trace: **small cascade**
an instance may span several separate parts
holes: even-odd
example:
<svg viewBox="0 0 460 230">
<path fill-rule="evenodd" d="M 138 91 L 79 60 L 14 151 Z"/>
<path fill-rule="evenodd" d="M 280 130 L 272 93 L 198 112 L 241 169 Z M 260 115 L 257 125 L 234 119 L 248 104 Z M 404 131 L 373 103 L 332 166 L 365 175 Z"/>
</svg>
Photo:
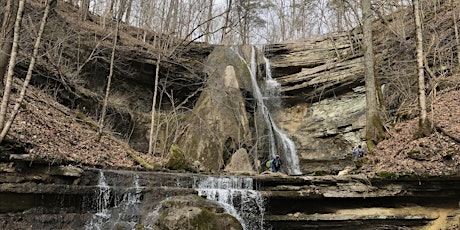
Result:
<svg viewBox="0 0 460 230">
<path fill-rule="evenodd" d="M 94 230 L 118 228 L 127 229 L 135 229 L 137 223 L 139 222 L 140 216 L 139 204 L 141 203 L 141 197 L 142 191 L 139 185 L 139 180 L 138 175 L 134 175 L 133 182 L 133 187 L 129 188 L 119 194 L 115 193 L 109 185 L 107 184 L 106 179 L 102 171 L 99 171 L 99 178 L 97 187 L 99 188 L 96 203 L 96 212 L 87 223 L 85 226 L 85 230 Z"/>
<path fill-rule="evenodd" d="M 267 58 L 264 58 L 266 69 L 265 86 L 266 84 L 265 90 L 263 95 L 257 81 L 257 70 L 256 51 L 254 47 L 252 47 L 251 54 L 251 61 L 250 66 L 237 50 L 235 51 L 242 61 L 248 66 L 251 77 L 251 81 L 253 88 L 253 94 L 260 112 L 261 112 L 268 128 L 269 142 L 269 154 L 273 159 L 278 153 L 283 160 L 286 170 L 289 175 L 301 175 L 302 173 L 300 169 L 299 162 L 294 142 L 285 134 L 278 127 L 271 117 L 269 107 L 273 109 L 280 105 L 279 95 L 280 89 L 280 85 L 272 78 L 270 64 Z"/>
<path fill-rule="evenodd" d="M 264 229 L 264 203 L 260 193 L 253 189 L 253 182 L 252 178 L 228 177 L 208 177 L 201 179 L 195 179 L 194 186 L 200 196 L 205 197 L 210 200 L 216 201 L 223 206 L 227 213 L 231 214 L 239 220 L 245 230 Z"/>
<path fill-rule="evenodd" d="M 111 213 L 110 208 L 109 210 L 110 204 L 110 200 L 111 190 L 109 186 L 107 185 L 105 177 L 102 171 L 99 171 L 99 176 L 98 183 L 97 187 L 99 188 L 97 192 L 98 193 L 96 203 L 96 212 L 92 217 L 90 221 L 85 225 L 85 229 L 88 230 L 98 229 L 102 229 L 104 222 L 110 217 Z"/>
</svg>

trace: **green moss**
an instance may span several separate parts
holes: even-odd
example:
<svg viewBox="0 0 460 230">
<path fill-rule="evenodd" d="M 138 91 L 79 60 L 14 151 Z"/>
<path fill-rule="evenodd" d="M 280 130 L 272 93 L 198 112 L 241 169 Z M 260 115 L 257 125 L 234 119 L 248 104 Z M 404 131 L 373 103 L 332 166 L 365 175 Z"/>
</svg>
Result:
<svg viewBox="0 0 460 230">
<path fill-rule="evenodd" d="M 201 211 L 200 215 L 198 215 L 194 218 L 190 220 L 190 225 L 194 227 L 196 229 L 213 229 L 214 227 L 218 227 L 218 224 L 216 219 L 216 215 L 205 208 L 199 207 Z"/>
<path fill-rule="evenodd" d="M 364 163 L 364 159 L 362 158 L 360 158 L 355 161 L 355 165 L 357 168 L 361 168 L 362 167 Z"/>
<path fill-rule="evenodd" d="M 195 171 L 191 165 L 187 160 L 181 148 L 176 145 L 172 145 L 170 149 L 170 155 L 166 163 L 166 167 L 169 169 L 174 170 L 178 170 Z"/>
<path fill-rule="evenodd" d="M 315 171 L 314 174 L 316 176 L 322 176 L 329 175 L 329 173 L 325 171 Z"/>
<path fill-rule="evenodd" d="M 398 177 L 397 173 L 393 172 L 383 171 L 379 172 L 377 172 L 376 175 L 381 178 L 388 179 L 394 179 L 398 178 Z"/>
</svg>

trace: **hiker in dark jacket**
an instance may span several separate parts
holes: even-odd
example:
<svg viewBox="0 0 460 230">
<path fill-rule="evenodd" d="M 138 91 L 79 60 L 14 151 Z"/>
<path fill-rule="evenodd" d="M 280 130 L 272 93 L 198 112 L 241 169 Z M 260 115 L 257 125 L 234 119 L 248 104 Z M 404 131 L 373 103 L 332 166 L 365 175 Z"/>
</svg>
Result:
<svg viewBox="0 0 460 230">
<path fill-rule="evenodd" d="M 271 164 L 271 168 L 273 172 L 279 172 L 281 168 L 282 162 L 279 155 L 276 155 L 275 159 L 273 159 Z"/>
<path fill-rule="evenodd" d="M 353 149 L 352 152 L 353 161 L 355 161 L 360 158 L 363 157 L 365 152 L 361 145 L 359 145 Z"/>
</svg>

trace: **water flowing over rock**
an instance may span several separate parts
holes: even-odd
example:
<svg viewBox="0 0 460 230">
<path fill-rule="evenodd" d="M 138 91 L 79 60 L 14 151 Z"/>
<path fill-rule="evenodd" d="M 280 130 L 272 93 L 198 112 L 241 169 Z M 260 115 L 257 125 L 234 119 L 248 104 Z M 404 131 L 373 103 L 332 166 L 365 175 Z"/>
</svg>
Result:
<svg viewBox="0 0 460 230">
<path fill-rule="evenodd" d="M 258 192 L 253 189 L 253 182 L 252 178 L 228 177 L 208 177 L 203 180 L 197 180 L 194 186 L 198 191 L 198 194 L 210 200 L 216 201 L 223 205 L 227 212 L 236 217 L 242 225 L 244 230 L 264 230 L 264 203 L 262 198 Z"/>
<path fill-rule="evenodd" d="M 277 88 L 273 88 L 275 81 L 271 78 L 269 63 L 264 57 L 251 46 L 244 47 L 217 47 L 213 53 L 209 56 L 207 64 L 207 72 L 209 76 L 205 88 L 188 119 L 188 126 L 179 142 L 181 147 L 192 160 L 196 160 L 213 172 L 221 171 L 228 162 L 228 156 L 241 147 L 246 148 L 250 154 L 252 164 L 256 166 L 253 170 L 260 170 L 258 162 L 263 162 L 279 154 L 284 162 L 283 167 L 288 174 L 297 175 L 301 174 L 295 144 L 276 124 L 271 117 L 268 107 L 272 107 L 276 105 L 268 105 L 278 94 L 274 93 Z M 258 84 L 269 86 L 265 96 Z M 260 67 L 265 65 L 265 69 Z"/>
<path fill-rule="evenodd" d="M 362 144 L 365 121 L 365 98 L 363 72 L 362 53 L 359 42 L 362 35 L 358 34 L 352 36 L 347 33 L 320 36 L 300 41 L 271 44 L 264 47 L 264 53 L 270 61 L 272 68 L 272 76 L 280 85 L 284 105 L 273 113 L 273 120 L 295 141 L 302 171 L 307 174 L 312 173 L 320 174 L 329 173 L 336 174 L 351 164 L 350 154 L 352 146 Z"/>
<path fill-rule="evenodd" d="M 36 229 L 116 229 L 131 230 L 135 226 L 146 229 L 155 229 L 156 223 L 165 228 L 177 229 L 178 225 L 173 225 L 174 221 L 179 219 L 185 223 L 187 212 L 194 221 L 206 217 L 210 224 L 217 223 L 237 229 L 316 229 L 326 226 L 337 229 L 383 229 L 414 228 L 425 226 L 433 221 L 445 221 L 447 229 L 457 229 L 460 216 L 458 198 L 460 183 L 459 176 L 430 178 L 420 178 L 398 177 L 394 174 L 381 174 L 381 177 L 369 178 L 363 175 L 323 176 L 299 176 L 281 177 L 261 175 L 251 177 L 221 176 L 214 176 L 185 173 L 141 172 L 117 170 L 106 170 L 86 168 L 78 178 L 67 175 L 59 176 L 48 174 L 59 166 L 42 165 L 16 162 L 0 180 L 0 229 L 23 230 L 32 226 Z M 158 224 L 159 219 L 166 225 Z M 31 172 L 43 172 L 39 174 Z"/>
<path fill-rule="evenodd" d="M 157 214 L 158 216 L 154 222 L 151 229 L 160 230 L 184 230 L 207 229 L 238 230 L 243 229 L 240 223 L 236 218 L 229 214 L 225 213 L 225 209 L 221 207 L 218 203 L 211 201 L 195 195 L 190 195 L 186 196 L 178 196 L 169 198 L 162 202 Z"/>
<path fill-rule="evenodd" d="M 268 129 L 269 149 L 269 156 L 273 159 L 276 155 L 280 155 L 283 160 L 284 160 L 287 173 L 293 175 L 300 175 L 301 173 L 298 162 L 298 158 L 294 143 L 278 128 L 277 124 L 273 121 L 269 110 L 264 100 L 264 96 L 259 87 L 257 80 L 257 69 L 256 50 L 252 45 L 251 49 L 250 66 L 242 56 L 238 54 L 247 65 L 250 71 L 254 97 L 257 101 L 257 105 Z M 266 83 L 273 84 L 273 80 L 270 75 L 269 63 L 265 62 L 266 70 Z M 269 93 L 273 92 L 269 86 Z M 264 57 L 263 61 L 267 61 Z"/>
<path fill-rule="evenodd" d="M 120 194 L 114 194 L 121 196 L 121 199 L 114 198 L 113 196 L 111 187 L 107 183 L 103 172 L 101 170 L 99 173 L 98 187 L 96 205 L 96 213 L 93 214 L 90 220 L 86 223 L 85 228 L 87 230 L 118 229 L 135 229 L 141 222 L 141 215 L 140 211 L 141 195 L 142 190 L 139 186 L 139 177 L 135 173 L 133 176 L 133 185 Z"/>
</svg>

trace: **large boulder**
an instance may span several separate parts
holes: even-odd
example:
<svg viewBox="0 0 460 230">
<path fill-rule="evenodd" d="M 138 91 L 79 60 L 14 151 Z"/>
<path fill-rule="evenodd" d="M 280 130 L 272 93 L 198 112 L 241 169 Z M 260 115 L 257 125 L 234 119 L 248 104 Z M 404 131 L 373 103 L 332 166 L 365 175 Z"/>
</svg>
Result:
<svg viewBox="0 0 460 230">
<path fill-rule="evenodd" d="M 245 102 L 244 93 L 250 91 L 250 81 L 248 67 L 241 60 L 236 53 L 227 47 L 217 48 L 208 58 L 207 67 L 207 72 L 209 76 L 204 89 L 195 105 L 193 110 L 187 120 L 187 127 L 179 142 L 180 147 L 186 151 L 186 156 L 195 161 L 199 161 L 203 167 L 212 172 L 217 172 L 224 168 L 225 160 L 224 153 L 235 147 L 245 144 L 251 145 L 251 131 L 249 125 L 249 120 Z"/>
<path fill-rule="evenodd" d="M 257 173 L 256 172 L 253 168 L 250 158 L 246 149 L 242 148 L 240 148 L 233 154 L 230 160 L 229 165 L 228 163 L 223 171 L 227 172 L 231 174 L 246 175 L 254 175 Z"/>
<path fill-rule="evenodd" d="M 224 209 L 216 203 L 214 202 L 195 195 L 190 195 L 186 196 L 175 196 L 163 202 L 161 207 L 158 212 L 158 217 L 154 223 L 155 229 L 162 230 L 184 230 L 207 229 L 238 230 L 243 229 L 242 226 L 236 218 L 226 213 Z"/>
<path fill-rule="evenodd" d="M 186 158 L 182 150 L 177 146 L 175 145 L 171 146 L 171 147 L 169 156 L 166 162 L 166 168 L 173 170 L 178 170 L 195 171 L 195 170 L 192 165 Z"/>
</svg>

